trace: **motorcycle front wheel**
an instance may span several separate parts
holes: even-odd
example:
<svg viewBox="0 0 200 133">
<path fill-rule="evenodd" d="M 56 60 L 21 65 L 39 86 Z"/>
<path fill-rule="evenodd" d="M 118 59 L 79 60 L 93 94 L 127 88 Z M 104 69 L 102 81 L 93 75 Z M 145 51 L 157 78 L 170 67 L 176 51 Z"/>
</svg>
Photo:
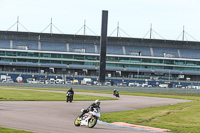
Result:
<svg viewBox="0 0 200 133">
<path fill-rule="evenodd" d="M 81 118 L 79 116 L 75 119 L 74 124 L 76 126 L 80 126 L 80 124 Z"/>
<path fill-rule="evenodd" d="M 89 119 L 88 123 L 88 127 L 91 128 L 93 128 L 96 124 L 98 119 L 95 117 L 91 117 L 93 118 Z"/>
<path fill-rule="evenodd" d="M 70 102 L 72 102 L 72 97 L 70 97 Z"/>
</svg>

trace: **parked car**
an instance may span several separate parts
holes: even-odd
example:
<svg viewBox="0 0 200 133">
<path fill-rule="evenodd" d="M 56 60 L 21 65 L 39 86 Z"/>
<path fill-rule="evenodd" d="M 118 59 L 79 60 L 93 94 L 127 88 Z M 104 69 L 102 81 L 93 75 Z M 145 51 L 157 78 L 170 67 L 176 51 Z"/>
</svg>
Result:
<svg viewBox="0 0 200 133">
<path fill-rule="evenodd" d="M 64 80 L 62 79 L 56 79 L 56 84 L 65 84 Z"/>
<path fill-rule="evenodd" d="M 73 85 L 79 85 L 79 83 L 78 79 L 74 79 L 72 82 Z"/>
<path fill-rule="evenodd" d="M 14 83 L 13 79 L 6 79 L 8 80 L 4 80 L 1 82 L 8 83 Z"/>
<path fill-rule="evenodd" d="M 92 79 L 90 78 L 83 78 L 85 79 L 81 80 L 81 85 L 92 85 Z"/>
<path fill-rule="evenodd" d="M 142 87 L 148 87 L 148 84 L 142 84 Z"/>
<path fill-rule="evenodd" d="M 164 88 L 168 88 L 168 84 L 159 84 L 159 87 Z"/>
</svg>

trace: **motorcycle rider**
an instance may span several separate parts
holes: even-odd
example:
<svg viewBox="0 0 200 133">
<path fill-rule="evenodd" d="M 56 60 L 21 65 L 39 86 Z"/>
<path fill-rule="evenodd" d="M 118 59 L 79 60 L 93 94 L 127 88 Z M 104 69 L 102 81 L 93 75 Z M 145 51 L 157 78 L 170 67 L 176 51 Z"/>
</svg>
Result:
<svg viewBox="0 0 200 133">
<path fill-rule="evenodd" d="M 93 111 L 93 108 L 100 108 L 100 100 L 98 99 L 96 100 L 95 101 L 95 102 L 90 105 L 87 109 L 82 109 L 82 114 L 79 116 L 81 117 L 86 113 L 90 112 L 88 111 Z"/>
<path fill-rule="evenodd" d="M 72 86 L 67 92 L 66 94 L 69 94 L 68 93 L 69 91 L 72 95 L 72 101 L 73 99 L 74 92 Z M 67 96 L 67 95 L 66 95 L 66 96 Z"/>
<path fill-rule="evenodd" d="M 113 94 L 115 96 L 117 91 L 118 90 L 114 89 Z"/>
</svg>

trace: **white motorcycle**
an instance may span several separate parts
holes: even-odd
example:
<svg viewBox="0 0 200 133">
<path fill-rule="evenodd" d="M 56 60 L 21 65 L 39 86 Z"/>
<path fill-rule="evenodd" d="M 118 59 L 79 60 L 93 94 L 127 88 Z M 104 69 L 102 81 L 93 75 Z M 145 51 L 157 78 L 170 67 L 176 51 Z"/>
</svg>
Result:
<svg viewBox="0 0 200 133">
<path fill-rule="evenodd" d="M 87 127 L 92 128 L 96 125 L 97 121 L 100 117 L 100 108 L 93 108 L 93 111 L 89 111 L 89 112 L 84 114 L 81 118 L 81 116 L 79 116 L 75 119 L 74 124 L 76 126 L 89 126 Z M 84 109 L 82 109 L 81 111 L 83 114 Z"/>
</svg>

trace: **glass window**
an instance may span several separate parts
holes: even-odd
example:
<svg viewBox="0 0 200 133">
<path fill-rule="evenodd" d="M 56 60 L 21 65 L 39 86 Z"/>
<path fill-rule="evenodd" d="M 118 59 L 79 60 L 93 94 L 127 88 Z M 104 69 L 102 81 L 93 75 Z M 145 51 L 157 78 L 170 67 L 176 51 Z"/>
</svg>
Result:
<svg viewBox="0 0 200 133">
<path fill-rule="evenodd" d="M 152 63 L 152 59 L 142 59 L 142 62 L 145 63 Z"/>
<path fill-rule="evenodd" d="M 50 61 L 48 60 L 40 60 L 40 63 L 50 63 Z"/>
<path fill-rule="evenodd" d="M 27 59 L 17 59 L 19 63 L 20 62 L 27 62 Z"/>
<path fill-rule="evenodd" d="M 61 61 L 52 60 L 51 63 L 60 64 L 61 64 Z"/>
<path fill-rule="evenodd" d="M 15 62 L 16 60 L 17 59 L 7 58 L 2 58 L 1 60 L 9 62 Z"/>
<path fill-rule="evenodd" d="M 61 54 L 51 54 L 51 57 L 54 58 L 61 58 Z"/>
<path fill-rule="evenodd" d="M 39 53 L 29 52 L 28 51 L 28 56 L 31 57 L 39 57 Z"/>
<path fill-rule="evenodd" d="M 5 56 L 5 51 L 0 51 L 0 55 Z"/>
<path fill-rule="evenodd" d="M 95 63 L 91 62 L 85 62 L 84 65 L 93 65 Z"/>
<path fill-rule="evenodd" d="M 196 65 L 196 62 L 192 61 L 186 61 L 186 65 Z"/>
<path fill-rule="evenodd" d="M 67 64 L 68 65 L 73 63 L 70 61 L 63 61 L 63 64 Z"/>
<path fill-rule="evenodd" d="M 118 60 L 119 62 L 118 57 L 107 57 L 106 60 L 109 61 L 113 61 L 118 62 Z"/>
<path fill-rule="evenodd" d="M 69 59 L 73 59 L 73 55 L 63 55 L 63 58 Z"/>
<path fill-rule="evenodd" d="M 38 60 L 36 59 L 27 59 L 27 62 L 38 63 Z"/>
<path fill-rule="evenodd" d="M 8 51 L 6 53 L 7 56 L 16 56 L 16 52 Z"/>
<path fill-rule="evenodd" d="M 25 52 L 18 52 L 17 55 L 20 56 L 27 56 L 27 53 Z"/>
<path fill-rule="evenodd" d="M 51 54 L 47 53 L 40 53 L 40 57 L 49 58 L 51 58 Z"/>
<path fill-rule="evenodd" d="M 174 64 L 174 61 L 172 60 L 164 60 L 164 63 L 167 64 Z"/>
<path fill-rule="evenodd" d="M 85 56 L 85 59 L 88 60 L 98 60 L 97 56 Z"/>
<path fill-rule="evenodd" d="M 155 59 L 153 59 L 152 62 L 153 63 L 163 64 L 163 60 Z"/>
<path fill-rule="evenodd" d="M 84 60 L 84 56 L 80 55 L 74 55 L 74 59 L 80 60 Z"/>
</svg>

